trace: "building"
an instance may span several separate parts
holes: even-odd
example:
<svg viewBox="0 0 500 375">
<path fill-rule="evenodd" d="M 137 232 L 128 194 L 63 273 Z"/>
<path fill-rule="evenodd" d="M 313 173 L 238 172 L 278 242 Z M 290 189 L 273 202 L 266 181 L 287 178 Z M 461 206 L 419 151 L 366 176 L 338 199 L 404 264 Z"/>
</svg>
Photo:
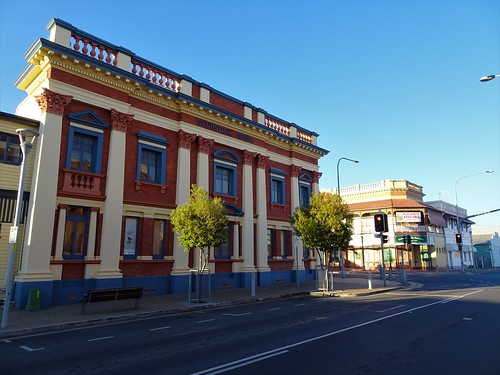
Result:
<svg viewBox="0 0 500 375">
<path fill-rule="evenodd" d="M 472 236 L 473 244 L 475 249 L 474 256 L 475 264 L 477 268 L 497 268 L 500 264 L 500 238 L 498 232 L 493 232 L 486 230 L 478 230 L 476 234 L 476 228 L 473 229 Z"/>
<path fill-rule="evenodd" d="M 450 205 L 445 202 L 435 204 L 423 201 L 424 194 L 422 187 L 406 180 L 385 180 L 377 182 L 341 188 L 340 194 L 354 215 L 352 240 L 346 255 L 346 267 L 373 269 L 382 263 L 381 244 L 382 240 L 375 231 L 374 222 L 374 215 L 379 212 L 387 214 L 388 222 L 387 242 L 383 244 L 385 265 L 389 268 L 436 269 L 456 268 L 460 269 L 460 255 L 455 241 L 456 225 L 450 212 Z M 472 266 L 472 248 L 470 232 L 465 234 L 465 230 L 471 222 L 466 220 L 461 220 L 464 227 L 464 241 L 465 266 Z M 410 235 L 411 245 L 406 242 L 405 236 Z M 460 209 L 462 217 L 466 217 L 466 210 Z M 336 193 L 336 189 L 329 189 L 332 193 Z"/>
<path fill-rule="evenodd" d="M 38 132 L 39 122 L 26 118 L 2 112 L 0 112 L 0 229 L 0 286 L 6 280 L 7 260 L 8 262 L 10 229 L 14 221 L 20 177 L 20 167 L 22 159 L 22 153 L 20 147 L 20 139 L 16 131 L 18 129 L 30 129 Z M 20 227 L 16 241 L 16 257 L 14 261 L 14 268 L 19 269 L 21 256 L 22 256 L 23 239 L 22 235 L 26 218 L 31 186 L 31 177 L 33 173 L 34 157 L 36 146 L 36 142 L 27 158 L 26 165 L 24 191 L 20 215 Z"/>
<path fill-rule="evenodd" d="M 188 292 L 190 270 L 196 267 L 197 257 L 181 248 L 171 228 L 170 213 L 177 205 L 188 201 L 191 184 L 204 187 L 211 195 L 222 197 L 230 221 L 226 244 L 211 252 L 209 264 L 212 275 L 212 288 L 249 287 L 254 273 L 260 286 L 312 277 L 315 264 L 292 234 L 289 219 L 294 208 L 307 201 L 311 193 L 319 190 L 318 160 L 328 152 L 317 145 L 318 134 L 272 115 L 262 109 L 232 97 L 185 75 L 181 75 L 79 29 L 59 19 L 49 22 L 50 38 L 39 38 L 26 53 L 28 65 L 16 82 L 17 87 L 27 93 L 27 98 L 19 105 L 17 113 L 36 120 L 40 127 L 23 253 L 20 269 L 15 278 L 15 308 L 23 308 L 30 289 L 39 288 L 43 306 L 76 302 L 89 288 L 128 285 L 144 285 L 146 295 Z"/>
</svg>

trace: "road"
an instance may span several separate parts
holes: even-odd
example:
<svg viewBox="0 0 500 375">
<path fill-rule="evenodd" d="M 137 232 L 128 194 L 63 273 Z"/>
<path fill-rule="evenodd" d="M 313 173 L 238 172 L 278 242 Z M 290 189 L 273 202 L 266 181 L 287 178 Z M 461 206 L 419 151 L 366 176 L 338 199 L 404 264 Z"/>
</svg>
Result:
<svg viewBox="0 0 500 375">
<path fill-rule="evenodd" d="M 13 339 L 0 342 L 1 374 L 91 374 L 95 373 L 118 374 L 209 374 L 309 374 L 316 373 L 339 374 L 500 374 L 500 361 L 496 360 L 500 351 L 500 273 L 474 275 L 470 274 L 416 273 L 408 277 L 418 287 L 363 297 L 342 298 L 306 296 L 188 313 L 165 317 Z"/>
</svg>

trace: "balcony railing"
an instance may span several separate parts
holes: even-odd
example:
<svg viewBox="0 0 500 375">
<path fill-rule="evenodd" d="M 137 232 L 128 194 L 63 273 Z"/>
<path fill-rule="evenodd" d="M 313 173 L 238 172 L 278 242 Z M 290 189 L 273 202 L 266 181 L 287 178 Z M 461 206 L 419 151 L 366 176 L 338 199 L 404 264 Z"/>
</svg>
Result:
<svg viewBox="0 0 500 375">
<path fill-rule="evenodd" d="M 64 177 L 62 191 L 66 193 L 77 194 L 82 194 L 92 196 L 97 196 L 101 195 L 100 186 L 101 188 L 101 182 L 104 178 L 104 175 L 72 170 L 68 169 L 64 169 Z"/>
</svg>

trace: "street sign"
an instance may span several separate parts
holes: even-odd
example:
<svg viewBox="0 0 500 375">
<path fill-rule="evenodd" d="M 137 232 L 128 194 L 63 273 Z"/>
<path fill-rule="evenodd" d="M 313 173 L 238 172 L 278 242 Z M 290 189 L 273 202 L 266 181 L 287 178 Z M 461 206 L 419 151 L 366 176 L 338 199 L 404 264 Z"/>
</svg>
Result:
<svg viewBox="0 0 500 375">
<path fill-rule="evenodd" d="M 12 226 L 10 227 L 9 240 L 9 244 L 15 244 L 17 241 L 18 226 Z"/>
</svg>

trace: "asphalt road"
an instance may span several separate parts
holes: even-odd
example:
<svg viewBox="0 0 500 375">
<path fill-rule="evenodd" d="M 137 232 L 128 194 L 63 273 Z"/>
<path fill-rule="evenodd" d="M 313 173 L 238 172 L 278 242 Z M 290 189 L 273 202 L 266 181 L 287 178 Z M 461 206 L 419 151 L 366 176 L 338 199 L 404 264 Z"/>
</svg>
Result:
<svg viewBox="0 0 500 375">
<path fill-rule="evenodd" d="M 306 297 L 283 299 L 132 322 L 13 339 L 0 342 L 1 374 L 138 374 L 300 374 L 500 374 L 500 362 L 496 360 L 500 351 L 500 273 L 473 275 L 466 274 L 421 273 L 408 276 L 417 288 L 363 297 L 344 298 L 324 297 Z"/>
</svg>

